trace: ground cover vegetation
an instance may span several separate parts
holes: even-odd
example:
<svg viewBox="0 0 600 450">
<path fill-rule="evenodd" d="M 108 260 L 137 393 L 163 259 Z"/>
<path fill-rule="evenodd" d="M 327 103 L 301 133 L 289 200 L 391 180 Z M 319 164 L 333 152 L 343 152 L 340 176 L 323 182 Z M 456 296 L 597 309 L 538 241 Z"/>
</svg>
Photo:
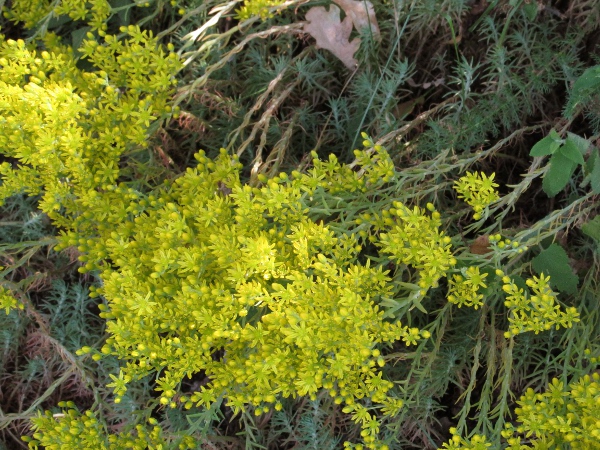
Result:
<svg viewBox="0 0 600 450">
<path fill-rule="evenodd" d="M 248 1 L 0 0 L 0 348 L 0 448 L 146 449 L 213 448 L 299 449 L 540 449 L 597 448 L 600 437 L 600 218 L 600 7 L 595 0 L 528 1 L 524 0 Z"/>
</svg>

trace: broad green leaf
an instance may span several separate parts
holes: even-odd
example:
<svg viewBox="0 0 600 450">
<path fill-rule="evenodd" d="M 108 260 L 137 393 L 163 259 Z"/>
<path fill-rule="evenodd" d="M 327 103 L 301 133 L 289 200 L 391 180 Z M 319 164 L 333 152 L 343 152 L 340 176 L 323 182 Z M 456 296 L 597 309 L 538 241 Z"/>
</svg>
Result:
<svg viewBox="0 0 600 450">
<path fill-rule="evenodd" d="M 538 11 L 538 7 L 537 2 L 532 2 L 530 3 L 525 3 L 522 8 L 525 15 L 529 21 L 533 22 L 535 19 L 537 15 Z"/>
<path fill-rule="evenodd" d="M 592 147 L 590 154 L 588 158 L 583 167 L 584 171 L 584 178 L 581 183 L 580 187 L 585 188 L 591 182 L 593 174 L 597 180 L 598 176 L 596 172 L 594 175 L 594 168 L 598 159 L 600 159 L 599 151 L 596 147 Z M 598 182 L 595 182 L 594 186 L 596 186 Z"/>
<path fill-rule="evenodd" d="M 53 29 L 72 21 L 72 20 L 68 15 L 64 15 L 56 16 L 53 12 L 52 15 L 48 23 L 47 29 Z"/>
<path fill-rule="evenodd" d="M 542 186 L 544 191 L 549 197 L 553 197 L 564 189 L 571 177 L 576 166 L 576 163 L 575 163 L 561 153 L 559 152 L 552 156 L 549 162 L 550 166 L 544 177 Z"/>
<path fill-rule="evenodd" d="M 78 56 L 81 56 L 79 49 L 83 40 L 86 36 L 87 32 L 88 32 L 92 29 L 89 25 L 76 30 L 71 33 L 72 47 Z"/>
<path fill-rule="evenodd" d="M 587 103 L 595 95 L 600 93 L 600 66 L 595 66 L 587 69 L 574 83 L 564 112 L 565 118 L 572 118 L 573 115 L 578 105 Z"/>
<path fill-rule="evenodd" d="M 590 179 L 592 191 L 596 194 L 600 194 L 600 157 L 596 157 L 595 160 L 593 168 L 590 174 Z"/>
<path fill-rule="evenodd" d="M 531 261 L 534 269 L 539 274 L 549 275 L 551 285 L 559 291 L 569 294 L 576 292 L 579 280 L 578 276 L 574 274 L 570 265 L 568 256 L 564 249 L 559 244 L 552 244 Z"/>
<path fill-rule="evenodd" d="M 549 137 L 558 142 L 562 144 L 563 142 L 563 141 L 557 131 L 553 128 L 552 128 L 549 133 Z"/>
<path fill-rule="evenodd" d="M 589 140 L 577 134 L 571 132 L 567 132 L 568 139 L 570 140 L 577 146 L 580 151 L 582 155 L 585 155 L 587 151 L 591 144 Z"/>
<path fill-rule="evenodd" d="M 556 140 L 549 136 L 547 136 L 538 142 L 534 145 L 530 152 L 530 156 L 534 156 L 535 157 L 540 156 L 544 156 L 552 154 L 557 150 L 560 145 Z"/>
<path fill-rule="evenodd" d="M 595 240 L 596 244 L 600 246 L 600 216 L 596 216 L 595 218 L 586 223 L 581 226 L 583 233 Z"/>
<path fill-rule="evenodd" d="M 572 96 L 580 93 L 583 91 L 588 91 L 595 90 L 600 88 L 600 65 L 598 66 L 590 67 L 577 79 L 573 85 L 572 92 Z"/>
<path fill-rule="evenodd" d="M 572 161 L 577 164 L 583 165 L 584 161 L 583 156 L 577 145 L 569 138 L 568 138 L 560 149 L 559 152 L 566 157 Z"/>
<path fill-rule="evenodd" d="M 120 25 L 124 26 L 128 26 L 130 24 L 131 8 L 136 5 L 130 0 L 111 0 L 110 3 L 112 8 L 117 10 L 117 14 L 120 21 Z M 129 6 L 129 8 L 126 7 Z"/>
<path fill-rule="evenodd" d="M 593 170 L 597 159 L 599 159 L 600 157 L 598 149 L 594 147 L 591 152 L 589 157 L 585 165 L 585 173 L 588 174 L 592 173 Z"/>
</svg>

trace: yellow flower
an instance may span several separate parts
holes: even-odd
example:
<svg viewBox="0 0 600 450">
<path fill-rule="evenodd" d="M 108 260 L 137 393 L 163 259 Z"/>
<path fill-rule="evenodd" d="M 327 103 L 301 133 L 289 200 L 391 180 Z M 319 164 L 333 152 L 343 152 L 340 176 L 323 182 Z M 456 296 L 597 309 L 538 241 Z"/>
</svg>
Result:
<svg viewBox="0 0 600 450">
<path fill-rule="evenodd" d="M 454 183 L 454 189 L 458 192 L 458 197 L 465 200 L 473 209 L 475 213 L 474 216 L 475 220 L 479 220 L 482 216 L 481 213 L 492 203 L 499 200 L 499 195 L 495 189 L 499 185 L 493 182 L 495 174 L 487 175 L 483 173 L 473 172 L 467 172 L 467 175 L 462 177 Z"/>
</svg>

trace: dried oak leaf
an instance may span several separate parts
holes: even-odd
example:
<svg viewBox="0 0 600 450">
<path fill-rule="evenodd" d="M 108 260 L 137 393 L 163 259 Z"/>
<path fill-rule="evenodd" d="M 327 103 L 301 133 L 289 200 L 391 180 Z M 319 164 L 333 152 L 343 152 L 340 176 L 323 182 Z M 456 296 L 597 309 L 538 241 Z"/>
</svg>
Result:
<svg viewBox="0 0 600 450">
<path fill-rule="evenodd" d="M 335 3 L 345 11 L 346 15 L 350 17 L 356 30 L 359 30 L 363 28 L 370 28 L 373 36 L 376 40 L 380 40 L 380 32 L 375 14 L 374 7 L 370 1 L 358 0 L 334 0 Z"/>
<path fill-rule="evenodd" d="M 354 38 L 350 43 L 349 39 L 353 25 L 352 19 L 348 14 L 342 22 L 340 19 L 340 9 L 333 3 L 328 11 L 323 7 L 319 6 L 310 8 L 306 14 L 306 20 L 309 22 L 304 25 L 304 30 L 312 36 L 316 41 L 317 48 L 322 48 L 331 51 L 335 56 L 341 60 L 348 69 L 354 69 L 357 64 L 354 54 L 358 50 L 360 43 L 360 38 Z"/>
<path fill-rule="evenodd" d="M 483 255 L 488 253 L 492 251 L 489 240 L 489 235 L 481 235 L 476 238 L 473 242 L 470 247 L 470 252 L 474 254 Z"/>
</svg>

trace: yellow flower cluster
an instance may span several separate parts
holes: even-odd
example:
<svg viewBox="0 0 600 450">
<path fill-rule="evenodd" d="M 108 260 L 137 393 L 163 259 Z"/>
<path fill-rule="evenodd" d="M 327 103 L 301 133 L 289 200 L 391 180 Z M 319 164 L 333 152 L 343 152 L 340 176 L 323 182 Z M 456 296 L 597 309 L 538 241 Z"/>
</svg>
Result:
<svg viewBox="0 0 600 450">
<path fill-rule="evenodd" d="M 137 425 L 134 431 L 124 431 L 117 434 L 107 434 L 102 424 L 93 412 L 87 411 L 82 415 L 75 407 L 74 402 L 60 402 L 59 407 L 63 408 L 62 413 L 54 414 L 48 411 L 32 419 L 33 429 L 33 438 L 23 436 L 24 441 L 28 442 L 28 448 L 37 450 L 41 446 L 47 450 L 77 449 L 82 450 L 121 450 L 125 449 L 140 450 L 145 450 L 149 448 L 170 448 L 183 450 L 197 448 L 197 444 L 193 438 L 188 436 L 168 440 L 163 434 L 163 430 L 152 417 L 148 421 L 149 426 Z"/>
<path fill-rule="evenodd" d="M 394 262 L 411 266 L 417 270 L 418 278 L 419 295 L 424 296 L 430 288 L 438 287 L 440 278 L 446 276 L 447 272 L 456 264 L 456 260 L 453 256 L 451 248 L 451 238 L 438 228 L 442 225 L 440 212 L 436 211 L 433 204 L 428 204 L 427 209 L 432 213 L 428 216 L 425 210 L 416 206 L 411 209 L 400 202 L 393 202 L 394 207 L 389 210 L 390 220 L 393 224 L 388 232 L 381 234 L 378 244 L 384 253 L 390 254 Z"/>
<path fill-rule="evenodd" d="M 465 306 L 472 307 L 476 310 L 483 305 L 483 295 L 479 291 L 480 288 L 486 288 L 487 286 L 484 281 L 488 274 L 486 273 L 481 273 L 478 267 L 472 266 L 462 270 L 462 275 L 454 275 L 453 278 L 448 280 L 449 288 L 447 299 L 451 303 L 456 304 L 460 307 Z"/>
<path fill-rule="evenodd" d="M 49 14 L 52 12 L 52 3 L 48 0 L 13 0 L 11 7 L 3 10 L 4 17 L 16 23 L 22 22 L 26 28 L 30 29 L 36 26 L 36 24 Z"/>
<path fill-rule="evenodd" d="M 78 354 L 93 353 L 94 360 L 110 353 L 127 362 L 110 384 L 118 403 L 131 382 L 158 372 L 157 386 L 163 406 L 209 406 L 222 397 L 236 413 L 250 408 L 258 415 L 282 407 L 282 398 L 305 396 L 313 399 L 324 390 L 362 427 L 361 435 L 366 448 L 386 449 L 378 439 L 381 416 L 395 416 L 403 406 L 381 369 L 385 364 L 381 347 L 401 339 L 411 346 L 430 334 L 386 318 L 380 302 L 399 293 L 378 259 L 363 258 L 361 240 L 366 236 L 399 267 L 417 277 L 412 293 L 422 297 L 457 265 L 451 249 L 451 238 L 440 231 L 441 217 L 432 204 L 410 208 L 398 201 L 380 213 L 367 214 L 364 193 L 382 184 L 391 167 L 383 149 L 368 148 L 359 154 L 366 166 L 341 165 L 334 157 L 322 162 L 313 154 L 313 168 L 306 173 L 281 174 L 254 187 L 240 183 L 241 163 L 224 150 L 214 161 L 201 152 L 196 154 L 197 166 L 145 196 L 113 181 L 87 193 L 84 202 L 72 206 L 88 210 L 75 218 L 70 232 L 63 235 L 61 246 L 77 245 L 85 264 L 80 270 L 100 269 L 103 285 L 92 294 L 105 296 L 109 306 L 100 305 L 110 335 L 100 353 L 85 347 Z M 486 274 L 473 266 L 451 281 L 450 296 L 456 303 L 479 307 Z M 182 379 L 204 372 L 211 381 L 191 394 L 178 392 Z M 330 202 L 342 202 L 344 211 L 355 210 L 359 219 L 346 221 L 341 217 L 330 218 Z M 548 293 L 536 278 L 532 286 L 538 297 Z"/>
<path fill-rule="evenodd" d="M 462 438 L 457 432 L 456 428 L 453 427 L 449 430 L 452 437 L 449 442 L 443 444 L 440 450 L 444 449 L 449 450 L 485 450 L 491 447 L 492 443 L 488 442 L 485 436 L 476 434 L 469 439 Z"/>
<path fill-rule="evenodd" d="M 71 19 L 84 21 L 90 25 L 92 29 L 106 30 L 106 21 L 111 13 L 111 7 L 108 0 L 62 0 L 58 1 L 42 0 L 13 0 L 11 8 L 5 10 L 4 15 L 7 19 L 19 23 L 23 23 L 25 27 L 30 29 L 34 27 L 43 19 L 52 12 L 57 16 L 64 15 L 68 15 Z"/>
<path fill-rule="evenodd" d="M 507 422 L 501 435 L 505 440 L 507 450 L 547 450 L 563 448 L 576 449 L 596 449 L 600 440 L 600 374 L 596 371 L 589 375 L 585 375 L 570 383 L 568 389 L 565 389 L 564 383 L 556 378 L 552 380 L 545 392 L 537 393 L 530 387 L 517 403 L 518 407 L 515 409 L 517 425 Z M 456 428 L 449 428 L 453 438 L 439 450 L 484 450 L 491 446 L 484 435 L 475 435 L 469 439 L 464 439 L 458 435 Z M 593 369 L 600 361 L 598 357 L 589 358 Z M 591 352 L 588 348 L 584 354 L 589 357 Z"/>
<path fill-rule="evenodd" d="M 87 72 L 77 68 L 72 49 L 62 45 L 56 36 L 47 33 L 43 45 L 50 50 L 39 52 L 22 41 L 0 39 L 0 143 L 3 154 L 19 161 L 21 165 L 15 169 L 7 162 L 0 165 L 0 202 L 16 193 L 43 194 L 38 206 L 59 226 L 67 230 L 77 229 L 87 240 L 101 224 L 121 222 L 126 211 L 122 207 L 129 204 L 128 194 L 114 188 L 119 174 L 119 159 L 124 152 L 146 144 L 150 123 L 173 112 L 168 104 L 180 63 L 175 54 L 165 54 L 151 34 L 133 26 L 121 29 L 129 36 L 122 42 L 108 35 L 101 44 L 90 35 L 79 50 L 98 70 Z"/>
<path fill-rule="evenodd" d="M 558 329 L 560 326 L 570 328 L 573 322 L 579 322 L 579 315 L 575 307 L 571 307 L 562 312 L 559 305 L 555 303 L 556 295 L 549 286 L 550 277 L 542 274 L 526 280 L 527 286 L 532 289 L 533 295 L 521 288 L 509 277 L 500 270 L 496 270 L 496 274 L 501 277 L 504 284 L 502 288 L 506 295 L 505 306 L 510 309 L 509 317 L 510 327 L 505 333 L 505 337 L 508 338 L 527 331 L 533 331 L 537 334 L 542 331 L 548 330 L 554 326 Z"/>
<path fill-rule="evenodd" d="M 363 139 L 363 150 L 354 150 L 355 161 L 360 166 L 366 168 L 367 172 L 366 177 L 367 182 L 373 185 L 377 184 L 386 183 L 392 180 L 395 175 L 395 170 L 394 165 L 387 151 L 383 146 L 374 143 L 370 137 L 363 131 L 361 135 Z"/>
<path fill-rule="evenodd" d="M 285 0 L 245 0 L 243 7 L 236 11 L 238 20 L 246 20 L 252 17 L 257 16 L 264 20 L 273 17 L 273 13 L 270 12 L 271 8 L 279 5 L 285 2 Z"/>
<path fill-rule="evenodd" d="M 473 219 L 478 220 L 482 218 L 482 213 L 487 206 L 499 199 L 499 195 L 495 189 L 499 185 L 493 182 L 495 174 L 491 174 L 489 177 L 482 173 L 474 172 L 467 172 L 467 175 L 462 177 L 454 183 L 454 189 L 458 192 L 458 197 L 462 199 L 473 208 L 474 212 Z"/>
<path fill-rule="evenodd" d="M 546 391 L 541 393 L 536 393 L 529 388 L 517 403 L 519 407 L 515 409 L 519 425 L 507 424 L 502 434 L 507 441 L 511 450 L 546 449 L 555 448 L 588 449 L 597 448 L 600 438 L 600 375 L 596 371 L 591 375 L 585 375 L 577 381 L 569 384 L 569 388 L 565 389 L 563 382 L 554 378 Z M 524 434 L 527 438 L 522 438 L 518 436 Z"/>
<path fill-rule="evenodd" d="M 312 219 L 310 212 L 318 210 L 318 201 L 338 180 L 338 171 L 347 170 L 336 162 L 313 161 L 313 168 L 307 174 L 282 174 L 255 188 L 240 183 L 241 163 L 223 151 L 215 161 L 198 152 L 198 166 L 139 202 L 144 209 L 122 226 L 100 231 L 103 247 L 82 245 L 89 258 L 99 264 L 104 285 L 93 294 L 105 296 L 110 306 L 102 312 L 110 336 L 101 352 L 114 354 L 128 363 L 110 385 L 120 400 L 130 382 L 154 372 L 162 373 L 157 382 L 162 404 L 175 407 L 179 400 L 184 406 L 209 405 L 222 396 L 236 413 L 251 407 L 257 415 L 281 408 L 281 398 L 305 396 L 315 399 L 318 391 L 325 391 L 363 426 L 363 439 L 368 448 L 377 448 L 378 418 L 373 409 L 362 404 L 361 399 L 370 399 L 384 415 L 395 415 L 404 403 L 391 392 L 393 385 L 380 370 L 386 364 L 379 347 L 401 339 L 410 346 L 430 334 L 386 319 L 378 301 L 391 295 L 392 283 L 383 267 L 357 261 L 361 249 L 356 236 Z M 437 235 L 444 247 L 428 254 L 424 243 L 418 243 L 422 251 L 411 260 L 432 278 L 442 275 L 436 261 L 450 249 L 444 237 Z M 212 380 L 195 394 L 180 396 L 177 391 L 182 378 L 203 372 Z M 439 227 L 438 219 L 426 218 L 424 223 Z M 363 176 L 381 169 L 364 167 Z M 417 221 L 417 209 L 406 216 Z M 396 216 L 404 218 L 403 208 Z M 93 351 L 85 347 L 80 353 Z"/>
<path fill-rule="evenodd" d="M 109 17 L 111 13 L 111 6 L 108 0 L 62 0 L 54 10 L 55 15 L 67 15 L 73 20 L 79 20 L 84 21 L 90 25 L 93 30 L 106 30 L 107 26 L 106 21 Z"/>
<path fill-rule="evenodd" d="M 24 305 L 20 302 L 12 295 L 11 291 L 0 285 L 0 310 L 4 309 L 6 314 L 9 314 L 10 310 L 16 308 L 20 309 L 24 309 Z"/>
<path fill-rule="evenodd" d="M 319 161 L 316 152 L 312 153 L 314 167 L 312 171 L 313 175 L 312 185 L 319 185 L 325 189 L 331 194 L 365 192 L 388 182 L 394 177 L 395 172 L 394 165 L 386 149 L 379 145 L 374 144 L 364 132 L 363 150 L 354 149 L 355 163 L 360 169 L 356 170 L 352 165 L 340 165 L 335 155 L 330 154 L 328 161 Z M 317 181 L 316 173 L 326 176 L 321 181 Z"/>
</svg>

